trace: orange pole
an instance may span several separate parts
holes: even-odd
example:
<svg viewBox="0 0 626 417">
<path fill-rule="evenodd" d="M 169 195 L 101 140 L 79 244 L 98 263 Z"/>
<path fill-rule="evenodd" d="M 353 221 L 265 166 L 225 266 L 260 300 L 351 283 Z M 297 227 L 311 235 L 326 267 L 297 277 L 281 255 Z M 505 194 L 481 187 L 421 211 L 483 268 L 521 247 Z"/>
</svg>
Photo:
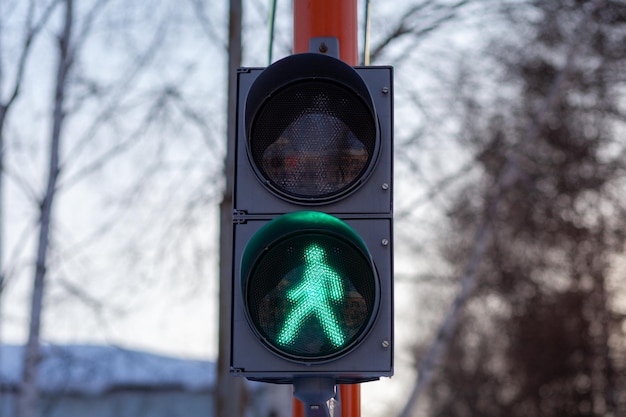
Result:
<svg viewBox="0 0 626 417">
<path fill-rule="evenodd" d="M 340 59 L 350 65 L 354 66 L 358 63 L 357 20 L 357 0 L 294 0 L 294 53 L 309 52 L 309 39 L 319 37 L 335 37 L 339 40 Z"/>
<path fill-rule="evenodd" d="M 357 0 L 294 0 L 294 53 L 309 52 L 309 42 L 311 38 L 322 37 L 336 37 L 339 43 L 340 59 L 353 67 L 358 64 L 357 17 Z M 360 384 L 340 385 L 340 391 L 342 417 L 360 417 Z M 293 397 L 292 408 L 292 417 L 304 417 L 304 405 L 298 400 Z"/>
<path fill-rule="evenodd" d="M 340 385 L 340 386 L 342 417 L 359 417 L 361 413 L 361 392 L 359 384 L 354 384 L 352 385 Z"/>
<path fill-rule="evenodd" d="M 304 407 L 303 403 L 294 397 L 292 399 L 292 417 L 305 417 L 305 414 Z"/>
</svg>

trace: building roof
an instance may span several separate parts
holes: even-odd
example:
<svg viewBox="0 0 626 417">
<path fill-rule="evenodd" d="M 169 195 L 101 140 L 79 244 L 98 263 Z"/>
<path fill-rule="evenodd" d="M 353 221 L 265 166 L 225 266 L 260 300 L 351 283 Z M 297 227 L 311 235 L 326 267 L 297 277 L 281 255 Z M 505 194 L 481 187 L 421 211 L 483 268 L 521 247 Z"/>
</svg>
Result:
<svg viewBox="0 0 626 417">
<path fill-rule="evenodd" d="M 87 395 L 99 395 L 105 392 L 123 389 L 159 390 L 166 389 L 176 389 L 188 391 L 205 391 L 214 388 L 216 377 L 215 363 L 209 361 L 181 359 L 112 346 L 96 345 L 46 345 L 41 348 L 42 360 L 39 366 L 39 383 L 41 392 L 50 393 L 69 392 Z M 5 390 L 14 390 L 21 379 L 24 347 L 15 345 L 0 345 L 0 389 Z"/>
</svg>

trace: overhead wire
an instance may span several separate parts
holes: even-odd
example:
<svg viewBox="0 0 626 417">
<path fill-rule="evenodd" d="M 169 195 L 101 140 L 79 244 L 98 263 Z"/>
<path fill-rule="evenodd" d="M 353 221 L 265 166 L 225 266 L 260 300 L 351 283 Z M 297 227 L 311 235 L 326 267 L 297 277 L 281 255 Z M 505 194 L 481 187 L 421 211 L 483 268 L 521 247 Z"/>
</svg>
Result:
<svg viewBox="0 0 626 417">
<path fill-rule="evenodd" d="M 271 0 L 270 8 L 269 25 L 270 23 L 269 31 L 269 35 L 268 58 L 268 65 L 271 65 L 273 57 L 273 48 L 274 36 L 275 26 L 276 10 L 277 0 Z"/>
<path fill-rule="evenodd" d="M 363 53 L 362 64 L 366 66 L 370 64 L 370 25 L 371 21 L 370 8 L 370 0 L 365 0 L 364 17 L 363 47 Z"/>
</svg>

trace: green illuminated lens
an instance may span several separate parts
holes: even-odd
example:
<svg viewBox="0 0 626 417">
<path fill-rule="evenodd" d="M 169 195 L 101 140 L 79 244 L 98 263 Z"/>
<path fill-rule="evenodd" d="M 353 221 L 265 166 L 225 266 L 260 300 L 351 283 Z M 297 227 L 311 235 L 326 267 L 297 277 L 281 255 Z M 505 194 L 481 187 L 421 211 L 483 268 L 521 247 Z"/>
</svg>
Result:
<svg viewBox="0 0 626 417">
<path fill-rule="evenodd" d="M 338 315 L 334 308 L 342 299 L 344 295 L 343 284 L 340 276 L 328 264 L 325 254 L 324 249 L 313 243 L 304 250 L 304 270 L 296 286 L 287 291 L 287 298 L 291 303 L 291 308 L 288 312 L 283 326 L 277 340 L 280 345 L 287 346 L 293 344 L 301 332 L 305 331 L 305 325 L 309 318 L 315 318 L 319 323 L 324 334 L 329 340 L 333 346 L 340 347 L 345 343 L 345 337 L 340 324 Z"/>
<path fill-rule="evenodd" d="M 253 265 L 243 265 L 244 270 L 251 269 L 245 282 L 248 314 L 256 330 L 267 344 L 280 353 L 297 359 L 310 360 L 321 360 L 340 354 L 351 346 L 367 329 L 374 314 L 377 282 L 372 264 L 358 236 L 342 222 L 339 228 L 317 223 L 313 226 L 307 222 L 308 228 L 293 234 L 278 226 L 298 215 L 292 214 L 258 232 L 261 238 L 271 236 L 273 241 L 271 245 L 255 247 L 257 242 L 251 243 L 253 249 L 260 249 Z M 314 217 L 336 223 L 341 221 L 331 216 L 316 212 Z M 271 227 L 277 227 L 284 235 L 276 239 L 272 232 Z"/>
</svg>

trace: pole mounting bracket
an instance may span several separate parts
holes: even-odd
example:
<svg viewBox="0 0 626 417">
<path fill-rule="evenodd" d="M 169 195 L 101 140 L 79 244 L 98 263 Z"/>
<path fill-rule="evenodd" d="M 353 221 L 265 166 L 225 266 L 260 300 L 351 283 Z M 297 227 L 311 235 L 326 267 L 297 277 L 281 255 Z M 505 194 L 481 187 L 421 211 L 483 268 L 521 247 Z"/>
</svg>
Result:
<svg viewBox="0 0 626 417">
<path fill-rule="evenodd" d="M 327 55 L 338 59 L 340 58 L 339 49 L 339 42 L 338 38 L 334 37 L 315 37 L 310 39 L 309 44 L 309 52 L 316 53 Z"/>
</svg>

